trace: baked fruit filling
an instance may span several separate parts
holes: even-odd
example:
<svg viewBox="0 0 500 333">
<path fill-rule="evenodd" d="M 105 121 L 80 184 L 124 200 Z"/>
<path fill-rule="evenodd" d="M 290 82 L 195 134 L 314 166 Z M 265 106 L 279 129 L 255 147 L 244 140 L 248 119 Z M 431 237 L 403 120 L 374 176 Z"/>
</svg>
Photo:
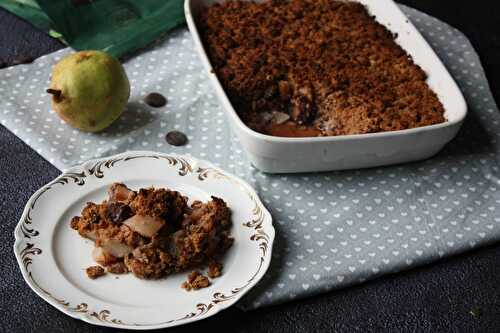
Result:
<svg viewBox="0 0 500 333">
<path fill-rule="evenodd" d="M 272 0 L 259 3 L 248 1 L 229 1 L 223 4 L 215 4 L 205 9 L 200 20 L 202 38 L 213 68 L 238 114 L 250 128 L 263 133 L 278 136 L 331 136 L 401 130 L 444 122 L 444 108 L 437 96 L 426 83 L 426 74 L 396 42 L 396 36 L 374 19 L 363 5 L 354 1 L 322 0 Z"/>
<path fill-rule="evenodd" d="M 205 203 L 197 201 L 188 206 L 188 198 L 176 191 L 162 188 L 145 188 L 135 191 L 120 183 L 115 183 L 109 188 L 107 200 L 99 204 L 88 202 L 79 216 L 72 217 L 71 227 L 84 237 L 95 241 L 95 247 L 92 254 L 95 261 L 106 268 L 108 273 L 121 274 L 129 272 L 142 279 L 159 279 L 173 273 L 195 268 L 208 267 L 210 277 L 218 277 L 223 267 L 218 261 L 234 243 L 230 233 L 232 224 L 230 210 L 222 199 L 215 197 Z M 94 276 L 98 274 L 88 274 Z"/>
</svg>

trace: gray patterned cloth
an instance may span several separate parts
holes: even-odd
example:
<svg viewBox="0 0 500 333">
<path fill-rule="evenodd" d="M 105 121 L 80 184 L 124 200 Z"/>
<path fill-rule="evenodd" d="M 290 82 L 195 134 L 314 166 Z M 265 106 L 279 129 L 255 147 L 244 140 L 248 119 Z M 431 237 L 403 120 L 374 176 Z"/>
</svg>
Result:
<svg viewBox="0 0 500 333">
<path fill-rule="evenodd" d="M 265 175 L 251 166 L 235 137 L 231 134 L 223 112 L 216 99 L 186 29 L 178 30 L 150 49 L 126 62 L 125 67 L 132 85 L 132 93 L 128 109 L 117 123 L 101 134 L 86 134 L 72 129 L 59 120 L 50 109 L 49 98 L 45 92 L 52 65 L 71 51 L 66 49 L 41 57 L 32 64 L 16 66 L 0 71 L 0 122 L 57 167 L 63 169 L 89 159 L 129 150 L 148 150 L 188 154 L 208 160 L 245 179 L 257 190 L 272 214 L 277 233 L 271 266 L 262 282 L 239 304 L 248 309 L 307 296 L 362 282 L 381 275 L 407 269 L 474 248 L 500 239 L 500 175 L 497 162 L 499 158 L 500 117 L 478 57 L 468 40 L 457 30 L 433 18 L 410 8 L 402 7 L 444 62 L 464 92 L 470 109 L 470 113 L 458 137 L 434 158 L 421 162 L 383 168 L 315 174 L 291 175 Z M 163 140 L 166 133 L 174 128 L 188 133 L 189 145 L 182 147 L 171 147 Z M 149 108 L 142 101 L 144 95 L 153 91 L 161 92 L 168 97 L 168 106 L 157 109 Z"/>
</svg>

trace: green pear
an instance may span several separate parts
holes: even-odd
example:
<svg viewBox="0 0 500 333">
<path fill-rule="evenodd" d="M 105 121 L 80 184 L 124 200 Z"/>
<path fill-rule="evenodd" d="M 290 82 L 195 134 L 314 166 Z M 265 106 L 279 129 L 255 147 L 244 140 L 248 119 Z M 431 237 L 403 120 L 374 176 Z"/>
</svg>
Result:
<svg viewBox="0 0 500 333">
<path fill-rule="evenodd" d="M 52 95 L 52 108 L 66 123 L 75 128 L 88 132 L 95 132 L 103 130 L 119 118 L 123 111 L 130 95 L 130 85 L 126 73 L 118 60 L 105 52 L 88 50 L 78 52 L 67 56 L 58 62 L 53 68 L 50 88 L 46 91 Z"/>
</svg>

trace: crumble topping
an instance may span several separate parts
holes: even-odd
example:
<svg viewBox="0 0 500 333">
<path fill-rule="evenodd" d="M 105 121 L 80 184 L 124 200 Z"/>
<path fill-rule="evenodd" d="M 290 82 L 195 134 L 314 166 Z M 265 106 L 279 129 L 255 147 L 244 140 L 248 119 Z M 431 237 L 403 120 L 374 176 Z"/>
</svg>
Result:
<svg viewBox="0 0 500 333">
<path fill-rule="evenodd" d="M 212 65 L 228 96 L 242 119 L 250 128 L 263 133 L 280 136 L 330 136 L 400 130 L 445 122 L 444 109 L 437 96 L 426 83 L 426 74 L 395 41 L 396 36 L 374 18 L 362 4 L 352 1 L 324 0 L 269 0 L 261 3 L 242 1 L 232 1 L 207 7 L 201 17 L 201 34 Z"/>
<path fill-rule="evenodd" d="M 107 273 L 124 274 L 131 272 L 138 278 L 147 279 L 157 279 L 166 277 L 170 274 L 202 266 L 209 265 L 209 277 L 215 277 L 221 274 L 222 266 L 217 262 L 234 243 L 230 231 L 232 224 L 230 210 L 222 199 L 213 196 L 209 202 L 196 201 L 188 205 L 188 198 L 176 191 L 162 188 L 150 188 L 133 191 L 123 184 L 115 183 L 109 188 L 107 200 L 99 204 L 91 202 L 87 203 L 80 215 L 72 218 L 70 226 L 82 236 L 96 242 L 92 255 L 95 261 L 106 268 Z M 209 283 L 208 279 L 200 274 L 189 279 L 190 288 L 198 289 Z M 106 273 L 100 265 L 87 268 L 87 275 L 92 279 Z"/>
<path fill-rule="evenodd" d="M 183 282 L 181 286 L 182 288 L 188 290 L 186 291 L 195 290 L 208 287 L 210 283 L 209 279 L 198 271 L 192 271 L 188 276 L 187 281 Z"/>
<path fill-rule="evenodd" d="M 106 274 L 105 270 L 102 267 L 98 266 L 91 266 L 87 268 L 86 267 L 86 272 L 87 276 L 91 279 L 97 279 L 97 278 Z"/>
<path fill-rule="evenodd" d="M 211 278 L 215 278 L 221 276 L 222 272 L 222 264 L 221 264 L 213 260 L 209 262 L 208 269 L 208 273 L 207 275 Z"/>
</svg>

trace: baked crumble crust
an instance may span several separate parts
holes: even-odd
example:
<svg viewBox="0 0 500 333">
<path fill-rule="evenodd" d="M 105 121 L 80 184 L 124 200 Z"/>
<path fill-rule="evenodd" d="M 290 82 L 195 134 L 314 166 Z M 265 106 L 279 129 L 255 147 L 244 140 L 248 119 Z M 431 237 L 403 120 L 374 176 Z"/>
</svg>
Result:
<svg viewBox="0 0 500 333">
<path fill-rule="evenodd" d="M 219 263 L 213 260 L 211 260 L 208 265 L 208 271 L 207 275 L 211 278 L 215 278 L 221 276 L 222 274 L 222 264 Z"/>
<path fill-rule="evenodd" d="M 106 274 L 105 270 L 102 267 L 98 266 L 91 266 L 86 268 L 86 272 L 87 276 L 91 279 L 97 279 L 97 278 Z"/>
<path fill-rule="evenodd" d="M 188 291 L 193 290 L 191 289 L 196 290 L 208 287 L 210 283 L 209 279 L 198 271 L 193 271 L 188 275 L 187 280 L 181 284 L 182 288 L 187 290 Z"/>
<path fill-rule="evenodd" d="M 396 36 L 373 18 L 362 4 L 352 1 L 324 0 L 270 0 L 260 3 L 241 1 L 232 1 L 207 7 L 201 17 L 201 34 L 209 57 L 216 73 L 242 120 L 251 128 L 263 133 L 281 136 L 330 136 L 400 130 L 445 122 L 444 109 L 437 96 L 426 83 L 426 74 L 395 41 Z"/>
<path fill-rule="evenodd" d="M 106 271 L 113 274 L 125 274 L 129 272 L 129 271 L 127 267 L 123 262 L 120 261 L 109 265 L 106 267 Z"/>
<path fill-rule="evenodd" d="M 187 198 L 176 191 L 161 188 L 157 189 L 150 188 L 133 191 L 120 182 L 111 186 L 108 192 L 108 198 L 99 204 L 90 202 L 84 207 L 80 216 L 73 217 L 70 224 L 80 235 L 95 241 L 94 260 L 106 268 L 107 272 L 115 274 L 124 274 L 130 271 L 138 278 L 147 279 L 158 279 L 187 269 L 209 265 L 209 276 L 214 277 L 220 275 L 221 266 L 215 262 L 232 246 L 233 240 L 230 233 L 231 223 L 231 211 L 222 199 L 213 196 L 209 202 L 194 201 L 189 207 Z M 105 273 L 103 267 L 96 266 L 90 270 L 93 276 L 88 273 L 91 278 L 100 272 Z M 194 289 L 204 284 L 202 277 L 191 284 Z"/>
</svg>

